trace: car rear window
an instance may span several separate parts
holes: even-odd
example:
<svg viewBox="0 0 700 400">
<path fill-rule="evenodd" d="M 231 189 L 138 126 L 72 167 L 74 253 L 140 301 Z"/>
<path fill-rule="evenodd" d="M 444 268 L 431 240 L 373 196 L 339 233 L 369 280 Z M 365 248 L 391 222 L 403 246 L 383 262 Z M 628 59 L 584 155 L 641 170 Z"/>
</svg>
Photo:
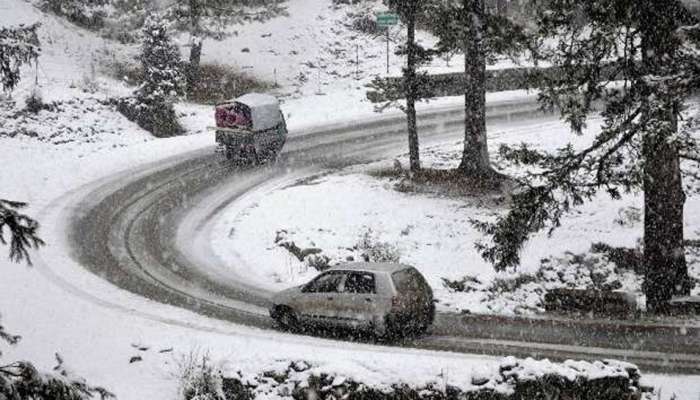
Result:
<svg viewBox="0 0 700 400">
<path fill-rule="evenodd" d="M 427 289 L 428 285 L 419 273 L 412 268 L 402 270 L 392 273 L 392 280 L 398 292 L 420 292 Z"/>
<path fill-rule="evenodd" d="M 367 294 L 372 293 L 376 293 L 375 278 L 374 274 L 367 272 L 353 272 L 348 274 L 345 283 L 345 292 L 350 293 L 362 293 Z"/>
</svg>

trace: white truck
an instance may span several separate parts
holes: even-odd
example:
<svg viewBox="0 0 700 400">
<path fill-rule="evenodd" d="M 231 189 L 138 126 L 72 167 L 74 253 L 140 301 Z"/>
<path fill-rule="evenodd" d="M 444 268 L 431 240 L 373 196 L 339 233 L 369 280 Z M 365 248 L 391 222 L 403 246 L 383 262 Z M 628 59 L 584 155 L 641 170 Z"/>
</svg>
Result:
<svg viewBox="0 0 700 400">
<path fill-rule="evenodd" d="M 219 150 L 224 153 L 227 159 L 237 162 L 252 163 L 262 163 L 274 159 L 281 150 L 286 140 L 287 134 L 286 122 L 280 108 L 278 100 L 273 96 L 266 94 L 250 93 L 216 105 L 215 111 L 216 127 L 210 128 L 216 131 L 215 138 Z"/>
</svg>

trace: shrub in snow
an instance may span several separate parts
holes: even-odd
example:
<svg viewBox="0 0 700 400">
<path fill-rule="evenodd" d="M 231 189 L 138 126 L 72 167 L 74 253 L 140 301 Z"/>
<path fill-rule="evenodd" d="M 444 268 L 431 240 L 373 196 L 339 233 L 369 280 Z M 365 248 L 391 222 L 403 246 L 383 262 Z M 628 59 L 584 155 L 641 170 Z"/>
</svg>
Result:
<svg viewBox="0 0 700 400">
<path fill-rule="evenodd" d="M 134 97 L 121 100 L 118 104 L 118 109 L 128 118 L 134 121 L 157 137 L 166 137 L 181 134 L 183 130 L 178 121 L 173 106 L 173 102 L 176 97 L 182 94 L 182 86 L 183 78 L 180 70 L 181 64 L 179 50 L 169 37 L 166 24 L 157 15 L 147 18 L 143 31 L 144 38 L 140 57 L 143 73 L 143 82 L 136 91 Z"/>
<path fill-rule="evenodd" d="M 596 291 L 607 291 L 623 289 L 638 292 L 641 286 L 641 276 L 630 270 L 619 268 L 616 264 L 617 259 L 609 254 L 619 256 L 617 249 L 601 244 L 594 244 L 590 253 L 578 254 L 567 252 L 563 256 L 543 259 L 538 270 L 533 273 L 521 273 L 510 275 L 498 276 L 489 283 L 485 283 L 473 277 L 468 276 L 457 280 L 443 279 L 443 286 L 455 292 L 482 292 L 481 302 L 493 311 L 519 314 L 523 313 L 544 312 L 544 296 L 548 290 L 564 288 L 573 289 L 584 289 Z"/>
<path fill-rule="evenodd" d="M 379 384 L 362 383 L 361 378 L 341 375 L 301 362 L 293 362 L 286 365 L 279 365 L 260 374 L 249 376 L 240 372 L 224 379 L 223 386 L 232 390 L 225 390 L 228 399 L 245 400 L 252 398 L 273 398 L 303 400 L 314 399 L 321 400 L 342 399 L 403 400 L 407 399 L 422 400 L 470 399 L 477 400 L 554 399 L 599 400 L 650 399 L 650 389 L 642 387 L 639 381 L 641 377 L 638 368 L 631 364 L 609 360 L 603 362 L 567 361 L 561 364 L 530 359 L 519 360 L 509 356 L 496 365 L 483 371 L 464 371 L 455 379 L 458 383 L 447 381 L 442 377 L 427 378 L 426 384 L 386 382 Z"/>
<path fill-rule="evenodd" d="M 217 370 L 215 370 L 208 355 L 200 355 L 197 351 L 193 351 L 182 357 L 179 363 L 179 369 L 180 393 L 182 400 L 224 400 L 225 398 L 222 386 L 222 380 L 221 373 Z"/>
<path fill-rule="evenodd" d="M 20 361 L 0 366 L 0 399 L 40 399 L 63 400 L 83 400 L 94 399 L 97 394 L 101 399 L 114 398 L 113 394 L 103 388 L 90 386 L 84 379 L 76 376 L 66 368 L 61 357 L 56 353 L 57 366 L 53 368 L 54 374 L 48 374 L 38 371 L 30 362 Z M 0 329 L 0 339 L 5 339 L 4 334 Z"/>
<path fill-rule="evenodd" d="M 103 25 L 107 10 L 106 6 L 108 5 L 110 0 L 40 0 L 40 8 L 45 11 L 49 11 L 57 15 L 65 17 L 70 21 L 80 26 L 90 29 L 100 29 Z"/>
<path fill-rule="evenodd" d="M 25 101 L 25 109 L 30 112 L 35 113 L 35 114 L 42 110 L 45 106 L 42 97 L 41 92 L 38 88 L 34 88 L 26 98 Z"/>
<path fill-rule="evenodd" d="M 384 31 L 379 27 L 376 21 L 376 17 L 371 7 L 365 7 L 356 12 L 349 13 L 348 15 L 351 19 L 350 27 L 354 30 L 369 35 L 376 35 Z"/>
<path fill-rule="evenodd" d="M 207 103 L 214 103 L 237 97 L 243 94 L 251 92 L 263 92 L 271 88 L 272 84 L 262 81 L 239 70 L 231 66 L 213 63 L 200 64 L 197 81 L 193 85 L 188 95 L 188 99 L 196 102 Z"/>
<path fill-rule="evenodd" d="M 357 246 L 358 249 L 361 253 L 361 257 L 368 262 L 399 262 L 401 254 L 399 249 L 394 245 L 390 243 L 380 241 L 372 229 L 368 229 L 362 234 Z"/>
<path fill-rule="evenodd" d="M 307 261 L 310 263 L 321 263 L 323 258 L 318 258 L 322 250 L 314 247 L 301 249 L 295 242 L 288 238 L 288 233 L 285 229 L 277 231 L 274 243 L 278 246 L 284 248 L 298 260 L 302 262 Z"/>
<path fill-rule="evenodd" d="M 618 212 L 618 217 L 615 218 L 613 222 L 621 226 L 627 227 L 631 227 L 638 223 L 642 222 L 642 210 L 638 207 L 631 206 L 631 207 L 620 208 Z"/>
<path fill-rule="evenodd" d="M 321 254 L 313 254 L 308 256 L 306 260 L 307 265 L 312 268 L 320 272 L 330 268 L 331 266 L 331 260 L 328 256 Z"/>
</svg>

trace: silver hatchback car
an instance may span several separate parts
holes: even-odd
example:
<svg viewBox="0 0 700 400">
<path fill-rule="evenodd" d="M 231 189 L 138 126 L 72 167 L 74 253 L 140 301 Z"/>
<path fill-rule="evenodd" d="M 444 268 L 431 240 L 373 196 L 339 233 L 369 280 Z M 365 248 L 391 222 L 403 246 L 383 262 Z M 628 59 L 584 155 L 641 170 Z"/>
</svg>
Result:
<svg viewBox="0 0 700 400">
<path fill-rule="evenodd" d="M 424 332 L 434 320 L 435 310 L 432 290 L 422 275 L 414 268 L 408 265 L 392 263 L 374 263 L 358 262 L 338 265 L 322 273 L 307 284 L 282 291 L 274 296 L 270 314 L 282 327 L 294 331 L 300 331 L 308 327 L 322 325 L 372 330 L 379 337 L 391 337 L 411 332 Z"/>
</svg>

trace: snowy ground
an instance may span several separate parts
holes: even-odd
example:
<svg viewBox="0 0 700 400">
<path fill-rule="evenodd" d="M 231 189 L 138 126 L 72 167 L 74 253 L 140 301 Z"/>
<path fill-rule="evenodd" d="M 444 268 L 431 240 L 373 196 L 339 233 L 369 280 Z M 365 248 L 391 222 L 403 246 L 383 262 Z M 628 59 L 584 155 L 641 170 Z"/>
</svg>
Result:
<svg viewBox="0 0 700 400">
<path fill-rule="evenodd" d="M 224 370 L 247 369 L 253 373 L 281 360 L 305 359 L 326 369 L 381 384 L 398 380 L 420 384 L 434 379 L 444 371 L 451 371 L 456 384 L 470 382 L 470 376 L 498 364 L 494 358 L 353 344 L 261 331 L 214 320 L 150 301 L 115 288 L 73 262 L 65 238 L 66 215 L 78 206 L 71 202 L 115 173 L 131 174 L 167 165 L 176 156 L 192 150 L 213 147 L 210 134 L 196 135 L 210 122 L 211 108 L 188 104 L 177 105 L 192 136 L 157 140 L 120 116 L 105 101 L 108 97 L 130 91 L 122 83 L 100 76 L 100 64 L 109 59 L 129 57 L 134 51 L 101 39 L 62 20 L 47 16 L 20 0 L 0 1 L 0 26 L 41 21 L 40 37 L 44 46 L 38 69 L 26 69 L 22 84 L 0 108 L 0 189 L 0 197 L 30 202 L 28 213 L 41 219 L 41 234 L 48 244 L 34 256 L 35 266 L 29 269 L 0 258 L 0 308 L 3 326 L 13 333 L 23 335 L 23 341 L 13 349 L 2 345 L 3 360 L 30 359 L 45 371 L 54 365 L 54 352 L 59 352 L 75 372 L 115 392 L 120 399 L 176 399 L 178 365 L 183 356 L 198 349 L 228 363 Z M 336 87 L 332 98 L 330 85 L 322 85 L 325 95 L 307 96 L 314 85 L 312 80 L 297 99 L 288 101 L 284 107 L 292 130 L 324 123 L 328 119 L 349 121 L 372 110 L 371 104 L 357 102 L 363 95 L 361 90 L 339 97 L 348 81 Z M 700 390 L 699 377 L 648 375 L 647 382 L 663 387 L 664 398 L 675 392 L 688 399 Z M 27 94 L 39 88 L 45 102 L 57 104 L 35 116 L 18 113 Z M 246 29 L 250 42 L 258 43 L 257 34 L 273 29 L 289 39 L 294 36 L 277 25 L 257 24 L 257 31 Z M 222 42 L 221 52 L 211 51 L 216 46 L 207 42 L 204 56 L 222 59 L 232 51 Z M 307 29 L 316 16 L 305 22 L 291 19 L 288 28 Z M 321 2 L 296 0 L 289 7 L 316 6 Z M 321 41 L 322 31 L 305 44 L 299 43 L 299 50 Z M 279 71 L 280 80 L 298 71 L 292 62 L 287 72 Z M 281 61 L 261 58 L 256 70 Z M 244 70 L 248 61 L 240 60 L 235 62 Z M 374 51 L 378 53 L 383 43 L 378 39 Z M 129 362 L 138 355 L 142 361 Z M 391 69 L 398 72 L 398 61 Z M 277 52 L 289 49 L 281 45 Z M 380 60 L 373 69 L 381 68 Z"/>
<path fill-rule="evenodd" d="M 351 258 L 358 260 L 361 252 L 356 246 L 368 233 L 374 242 L 387 243 L 398 250 L 401 261 L 414 265 L 424 274 L 433 288 L 441 309 L 513 315 L 543 312 L 542 303 L 545 290 L 555 287 L 588 287 L 592 284 L 589 260 L 580 261 L 574 254 L 590 253 L 592 243 L 602 242 L 613 246 L 636 247 L 642 231 L 641 213 L 642 201 L 641 196 L 628 196 L 620 201 L 614 201 L 603 195 L 573 212 L 553 235 L 537 234 L 527 244 L 522 255 L 522 264 L 518 272 L 496 273 L 491 265 L 480 257 L 473 244 L 483 236 L 468 223 L 471 218 L 486 220 L 503 211 L 498 198 L 470 197 L 450 197 L 440 193 L 405 193 L 396 189 L 397 179 L 377 178 L 375 171 L 390 169 L 393 162 L 388 161 L 315 176 L 273 187 L 263 187 L 231 206 L 215 229 L 213 247 L 222 260 L 237 260 L 230 265 L 242 277 L 247 277 L 253 285 L 278 290 L 306 282 L 319 272 L 306 261 L 300 261 L 277 242 L 294 242 L 299 248 L 318 248 L 335 263 Z M 591 121 L 591 127 L 583 137 L 575 138 L 559 120 L 490 124 L 490 144 L 493 155 L 500 144 L 527 142 L 541 149 L 551 149 L 563 145 L 574 137 L 578 146 L 584 144 L 596 131 L 597 120 Z M 606 284 L 618 280 L 622 290 L 637 293 L 639 304 L 644 305 L 640 278 L 631 271 L 619 270 L 601 255 L 594 256 L 596 272 L 609 271 Z M 423 148 L 423 166 L 438 168 L 455 167 L 459 161 L 461 143 L 450 142 Z M 700 199 L 691 196 L 686 203 L 686 237 L 693 238 L 700 230 Z M 520 273 L 535 274 L 542 265 L 546 266 L 539 281 L 527 282 L 511 293 L 497 291 L 496 284 L 514 280 Z M 445 285 L 443 280 L 460 281 L 467 275 L 467 291 L 455 291 Z M 691 274 L 700 278 L 700 265 L 691 263 Z M 396 156 L 403 165 L 407 165 L 406 154 Z"/>
</svg>

